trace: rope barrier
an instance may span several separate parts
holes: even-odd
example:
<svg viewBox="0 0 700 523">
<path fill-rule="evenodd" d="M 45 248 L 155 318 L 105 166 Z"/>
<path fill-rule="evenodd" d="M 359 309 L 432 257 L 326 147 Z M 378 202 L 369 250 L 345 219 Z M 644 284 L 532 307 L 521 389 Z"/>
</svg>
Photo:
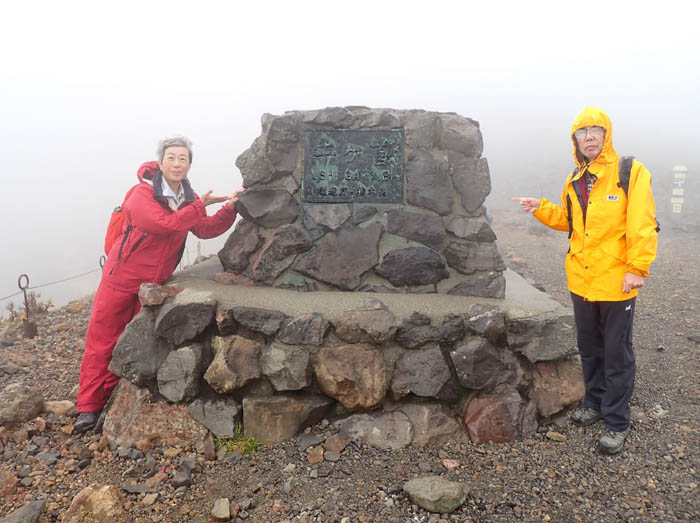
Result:
<svg viewBox="0 0 700 523">
<path fill-rule="evenodd" d="M 39 285 L 26 287 L 27 290 L 37 289 L 49 286 L 79 278 L 98 271 L 102 271 L 102 267 L 95 269 L 73 276 L 51 282 L 46 283 Z M 13 297 L 22 294 L 22 291 L 5 296 L 5 297 L 0 298 L 0 301 L 2 301 Z"/>
</svg>

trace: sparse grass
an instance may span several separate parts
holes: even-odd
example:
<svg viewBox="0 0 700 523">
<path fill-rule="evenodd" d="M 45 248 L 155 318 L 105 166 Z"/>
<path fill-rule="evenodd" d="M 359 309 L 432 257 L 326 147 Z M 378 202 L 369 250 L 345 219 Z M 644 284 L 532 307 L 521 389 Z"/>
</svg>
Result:
<svg viewBox="0 0 700 523">
<path fill-rule="evenodd" d="M 243 435 L 243 425 L 239 423 L 235 427 L 234 435 L 231 437 L 220 438 L 216 440 L 216 448 L 226 447 L 227 451 L 227 455 L 230 455 L 234 451 L 244 455 L 249 455 L 254 453 L 263 443 L 253 437 Z"/>
</svg>

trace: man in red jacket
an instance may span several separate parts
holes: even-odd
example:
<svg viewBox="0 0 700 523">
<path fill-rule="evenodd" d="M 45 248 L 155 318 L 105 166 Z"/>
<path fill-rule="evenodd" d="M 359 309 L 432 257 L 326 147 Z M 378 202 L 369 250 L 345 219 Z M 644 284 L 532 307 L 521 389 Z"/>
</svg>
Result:
<svg viewBox="0 0 700 523">
<path fill-rule="evenodd" d="M 214 238 L 229 229 L 236 217 L 235 206 L 240 189 L 231 196 L 213 196 L 211 189 L 199 197 L 192 189 L 187 177 L 192 161 L 192 143 L 184 136 L 163 140 L 158 146 L 159 162 L 145 162 L 138 171 L 139 184 L 132 192 L 124 206 L 125 218 L 124 229 L 111 248 L 93 304 L 80 373 L 77 409 L 80 413 L 74 425 L 75 432 L 80 433 L 94 427 L 101 411 L 119 380 L 108 368 L 114 347 L 125 327 L 139 310 L 138 291 L 142 283 L 162 283 L 170 276 L 179 262 L 188 232 L 192 231 L 198 238 Z M 213 215 L 208 217 L 204 207 L 218 202 L 227 202 Z"/>
</svg>

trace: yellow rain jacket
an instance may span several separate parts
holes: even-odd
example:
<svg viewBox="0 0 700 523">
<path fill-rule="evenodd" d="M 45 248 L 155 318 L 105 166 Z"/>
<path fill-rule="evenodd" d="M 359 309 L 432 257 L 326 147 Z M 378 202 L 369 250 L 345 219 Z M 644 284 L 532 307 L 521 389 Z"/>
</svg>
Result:
<svg viewBox="0 0 700 523">
<path fill-rule="evenodd" d="M 629 272 L 646 277 L 656 256 L 657 240 L 654 199 L 651 190 L 651 174 L 639 161 L 633 161 L 627 197 L 622 187 L 617 186 L 619 179 L 619 158 L 612 144 L 612 125 L 606 113 L 599 108 L 586 108 L 577 117 L 572 127 L 572 139 L 574 146 L 574 157 L 579 169 L 569 176 L 562 193 L 562 205 L 554 204 L 543 197 L 534 215 L 541 223 L 557 230 L 569 231 L 566 197 L 570 197 L 573 230 L 565 263 L 569 291 L 591 301 L 620 301 L 629 299 L 637 295 L 637 289 L 628 294 L 623 293 L 622 284 L 625 273 Z M 600 125 L 606 130 L 601 153 L 596 159 L 589 163 L 578 150 L 577 143 L 573 134 L 578 128 Z M 585 224 L 581 205 L 573 184 L 578 184 L 586 169 L 598 178 L 590 192 Z"/>
</svg>

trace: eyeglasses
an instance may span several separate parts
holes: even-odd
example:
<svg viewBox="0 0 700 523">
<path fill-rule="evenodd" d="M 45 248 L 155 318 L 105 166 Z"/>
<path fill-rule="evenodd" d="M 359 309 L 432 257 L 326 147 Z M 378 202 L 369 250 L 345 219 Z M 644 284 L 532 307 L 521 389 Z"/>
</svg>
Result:
<svg viewBox="0 0 700 523">
<path fill-rule="evenodd" d="M 600 137 L 604 135 L 605 131 L 604 127 L 596 126 L 589 127 L 585 127 L 579 129 L 574 132 L 574 135 L 577 139 L 584 138 L 589 132 L 592 137 Z"/>
</svg>

